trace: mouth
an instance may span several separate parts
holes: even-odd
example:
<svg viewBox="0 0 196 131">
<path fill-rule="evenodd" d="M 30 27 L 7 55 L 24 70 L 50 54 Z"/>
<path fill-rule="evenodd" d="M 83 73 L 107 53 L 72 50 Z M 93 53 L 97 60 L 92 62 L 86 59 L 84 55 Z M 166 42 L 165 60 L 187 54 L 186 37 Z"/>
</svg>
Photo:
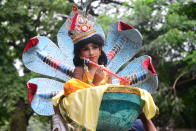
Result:
<svg viewBox="0 0 196 131">
<path fill-rule="evenodd" d="M 90 60 L 94 60 L 95 58 L 95 56 L 91 57 L 89 57 Z"/>
</svg>

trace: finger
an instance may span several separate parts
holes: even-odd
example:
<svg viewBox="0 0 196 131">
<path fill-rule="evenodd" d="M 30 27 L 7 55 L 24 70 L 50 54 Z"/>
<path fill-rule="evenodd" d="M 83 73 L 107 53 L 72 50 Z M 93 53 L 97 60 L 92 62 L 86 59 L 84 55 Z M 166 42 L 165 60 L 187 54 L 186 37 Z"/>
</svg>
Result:
<svg viewBox="0 0 196 131">
<path fill-rule="evenodd" d="M 103 71 L 104 65 L 100 65 L 99 69 Z"/>
<path fill-rule="evenodd" d="M 100 68 L 98 68 L 97 71 L 97 72 L 101 73 L 99 72 L 103 72 L 104 71 Z"/>
</svg>

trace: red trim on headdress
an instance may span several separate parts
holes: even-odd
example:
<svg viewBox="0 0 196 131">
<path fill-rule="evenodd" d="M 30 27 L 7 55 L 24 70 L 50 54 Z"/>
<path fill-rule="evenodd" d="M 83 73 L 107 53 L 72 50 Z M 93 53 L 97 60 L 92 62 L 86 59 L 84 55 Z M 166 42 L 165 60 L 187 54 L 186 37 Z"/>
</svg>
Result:
<svg viewBox="0 0 196 131">
<path fill-rule="evenodd" d="M 151 58 L 146 58 L 148 59 L 144 60 L 143 65 L 146 69 L 154 75 L 158 74 L 156 72 L 156 71 L 153 66 L 151 62 Z"/>
<path fill-rule="evenodd" d="M 76 29 L 75 28 L 76 21 L 77 19 L 78 13 L 76 13 L 73 18 L 72 21 L 70 28 L 72 30 Z"/>
<path fill-rule="evenodd" d="M 28 88 L 28 101 L 30 105 L 32 101 L 35 94 L 37 90 L 37 86 L 38 88 L 37 84 L 32 83 L 28 82 L 27 84 Z"/>
<path fill-rule="evenodd" d="M 25 49 L 22 51 L 25 52 L 39 43 L 39 40 L 35 37 L 34 37 L 30 39 L 29 40 L 26 45 Z"/>
<path fill-rule="evenodd" d="M 121 21 L 118 23 L 118 30 L 120 31 L 124 31 L 129 29 L 133 29 L 134 27 L 125 23 Z"/>
<path fill-rule="evenodd" d="M 77 12 L 78 11 L 78 7 L 77 6 L 73 6 L 72 9 L 73 12 Z"/>
</svg>

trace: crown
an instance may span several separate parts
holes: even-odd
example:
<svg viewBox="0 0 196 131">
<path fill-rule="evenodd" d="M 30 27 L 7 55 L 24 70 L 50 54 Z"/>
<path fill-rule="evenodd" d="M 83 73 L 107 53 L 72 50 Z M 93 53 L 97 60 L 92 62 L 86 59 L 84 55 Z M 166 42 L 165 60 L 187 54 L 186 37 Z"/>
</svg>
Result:
<svg viewBox="0 0 196 131">
<path fill-rule="evenodd" d="M 95 25 L 96 23 L 92 16 L 83 11 L 79 10 L 76 6 L 73 6 L 72 9 L 72 11 L 68 19 L 68 22 L 69 26 L 68 24 L 69 31 L 68 33 L 71 38 L 72 38 L 74 44 L 75 43 L 76 43 L 81 40 L 91 36 L 97 32 Z"/>
</svg>

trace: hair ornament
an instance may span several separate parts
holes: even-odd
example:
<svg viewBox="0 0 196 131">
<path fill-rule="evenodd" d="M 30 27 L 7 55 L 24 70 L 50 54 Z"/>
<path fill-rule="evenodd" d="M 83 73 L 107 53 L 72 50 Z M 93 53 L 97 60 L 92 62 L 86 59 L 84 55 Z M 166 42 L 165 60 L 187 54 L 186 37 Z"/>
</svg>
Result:
<svg viewBox="0 0 196 131">
<path fill-rule="evenodd" d="M 96 23 L 93 17 L 89 14 L 88 14 L 85 12 L 81 10 L 80 10 L 75 6 L 73 6 L 72 9 L 72 11 L 69 18 L 68 19 L 68 23 L 66 23 L 70 25 L 68 25 L 69 29 L 68 33 L 71 38 L 72 38 L 74 44 L 75 43 L 76 43 L 81 40 L 91 36 L 95 34 L 96 34 L 97 31 L 95 27 L 95 23 Z"/>
</svg>

